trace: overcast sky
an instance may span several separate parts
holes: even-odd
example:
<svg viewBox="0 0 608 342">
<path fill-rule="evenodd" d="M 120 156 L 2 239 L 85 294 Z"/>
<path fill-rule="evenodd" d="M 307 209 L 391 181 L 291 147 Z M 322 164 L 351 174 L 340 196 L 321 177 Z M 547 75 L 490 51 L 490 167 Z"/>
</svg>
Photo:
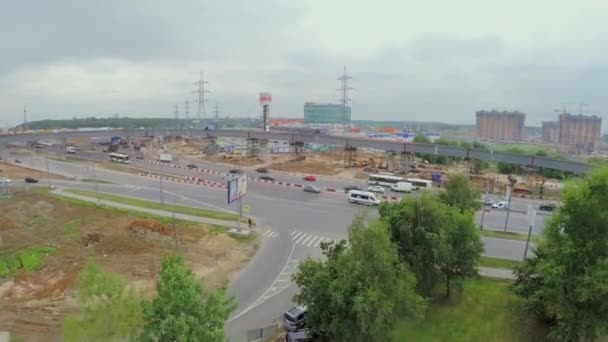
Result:
<svg viewBox="0 0 608 342">
<path fill-rule="evenodd" d="M 382 0 L 370 1 L 336 0 L 188 0 L 18 1 L 0 0 L 0 127 L 22 122 L 23 105 L 27 105 L 29 120 L 108 115 L 170 117 L 177 102 L 182 116 L 185 98 L 191 100 L 191 113 L 195 112 L 194 83 L 202 70 L 210 88 L 208 110 L 219 102 L 223 113 L 233 116 L 259 116 L 258 93 L 267 90 L 273 93 L 272 115 L 276 117 L 302 117 L 304 101 L 336 102 L 339 98 L 337 78 L 345 64 L 352 77 L 353 119 L 417 120 L 456 123 L 474 123 L 474 111 L 481 109 L 519 110 L 527 114 L 526 125 L 535 125 L 555 117 L 554 110 L 566 104 L 570 111 L 577 112 L 581 102 L 590 104 L 585 111 L 604 117 L 604 128 L 608 127 L 608 57 L 608 1 L 511 0 L 507 1 L 477 0 L 444 1 Z"/>
</svg>

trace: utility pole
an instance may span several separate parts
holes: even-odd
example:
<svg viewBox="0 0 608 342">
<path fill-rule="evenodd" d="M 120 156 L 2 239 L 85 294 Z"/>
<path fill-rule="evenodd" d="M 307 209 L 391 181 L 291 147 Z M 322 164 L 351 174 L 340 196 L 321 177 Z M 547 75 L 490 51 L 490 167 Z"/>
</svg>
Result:
<svg viewBox="0 0 608 342">
<path fill-rule="evenodd" d="M 219 111 L 220 113 L 219 106 L 219 105 L 216 101 L 215 108 L 215 120 L 217 121 L 219 118 L 219 114 L 220 116 Z"/>
<path fill-rule="evenodd" d="M 175 104 L 174 117 L 175 115 L 175 124 L 176 128 L 178 128 L 180 127 L 179 120 L 180 120 L 179 115 L 178 104 Z"/>
<path fill-rule="evenodd" d="M 207 89 L 205 89 L 205 85 L 209 83 L 208 82 L 204 80 L 203 74 L 201 71 L 200 75 L 200 79 L 194 83 L 197 87 L 197 88 L 196 92 L 198 97 L 198 101 L 197 120 L 199 120 L 200 121 L 202 117 L 206 116 L 205 105 L 207 101 L 205 98 L 205 94 L 207 94 L 211 92 Z"/>
<path fill-rule="evenodd" d="M 179 235 L 177 231 L 175 213 L 175 211 L 173 211 L 172 214 L 172 225 L 174 234 L 175 246 L 177 254 L 178 254 L 179 256 L 180 252 Z"/>
<path fill-rule="evenodd" d="M 344 66 L 343 74 L 337 79 L 341 81 L 341 87 L 337 90 L 341 92 L 341 98 L 340 100 L 342 105 L 343 123 L 343 133 L 345 137 L 350 128 L 350 117 L 349 113 L 348 113 L 350 109 L 348 105 L 351 100 L 349 96 L 349 91 L 354 89 L 349 86 L 349 82 L 352 78 L 347 72 L 346 66 Z"/>
<path fill-rule="evenodd" d="M 184 109 L 185 119 L 188 120 L 190 119 L 189 106 L 189 99 L 187 98 L 186 97 L 184 105 Z"/>
<path fill-rule="evenodd" d="M 505 231 L 506 233 L 509 220 L 511 203 L 513 188 L 514 183 L 513 182 L 510 178 L 509 180 L 510 182 L 507 189 L 508 193 L 508 199 L 506 211 L 506 217 L 504 227 L 504 233 Z"/>
<path fill-rule="evenodd" d="M 23 131 L 27 130 L 26 129 L 27 119 L 27 110 L 25 106 L 24 105 L 23 114 Z"/>
<path fill-rule="evenodd" d="M 164 200 L 163 185 L 163 181 L 162 176 L 160 176 L 159 180 L 160 188 L 159 186 L 160 194 L 160 201 L 163 206 L 164 204 Z"/>
<path fill-rule="evenodd" d="M 93 171 L 95 187 L 96 199 L 97 199 L 96 203 L 98 207 L 100 206 L 99 187 L 99 183 L 97 177 L 96 171 L 95 164 L 93 164 Z"/>
<path fill-rule="evenodd" d="M 482 215 L 480 225 L 480 229 L 483 230 L 483 225 L 485 217 L 486 206 L 488 201 L 489 186 L 489 182 L 487 182 L 486 187 L 485 196 L 483 200 L 482 209 Z"/>
</svg>

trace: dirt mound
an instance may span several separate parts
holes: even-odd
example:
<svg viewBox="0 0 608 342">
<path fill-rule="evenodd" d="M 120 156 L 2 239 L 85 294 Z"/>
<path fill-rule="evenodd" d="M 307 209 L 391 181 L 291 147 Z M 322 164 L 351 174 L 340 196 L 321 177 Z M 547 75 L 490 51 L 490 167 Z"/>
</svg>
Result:
<svg viewBox="0 0 608 342">
<path fill-rule="evenodd" d="M 16 227 L 16 225 L 14 221 L 7 217 L 2 215 L 0 215 L 0 230 L 6 231 L 7 230 L 15 229 Z"/>
<path fill-rule="evenodd" d="M 168 226 L 158 222 L 146 220 L 135 220 L 128 225 L 127 228 L 131 236 L 142 237 L 145 239 L 165 239 L 172 238 L 173 234 L 173 229 Z"/>
<path fill-rule="evenodd" d="M 92 246 L 96 244 L 102 239 L 103 235 L 104 234 L 96 233 L 86 233 L 81 236 L 80 240 L 82 245 L 86 247 Z"/>
</svg>

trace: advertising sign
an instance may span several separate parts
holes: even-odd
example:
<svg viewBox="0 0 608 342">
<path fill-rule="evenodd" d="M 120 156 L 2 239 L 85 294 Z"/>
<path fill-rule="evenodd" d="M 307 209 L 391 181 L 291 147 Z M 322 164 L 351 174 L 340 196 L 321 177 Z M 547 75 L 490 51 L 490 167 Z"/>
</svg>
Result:
<svg viewBox="0 0 608 342">
<path fill-rule="evenodd" d="M 243 176 L 237 178 L 229 179 L 227 185 L 227 202 L 228 204 L 232 203 L 237 200 L 241 197 L 245 196 L 247 192 L 247 178 L 244 174 Z"/>
</svg>

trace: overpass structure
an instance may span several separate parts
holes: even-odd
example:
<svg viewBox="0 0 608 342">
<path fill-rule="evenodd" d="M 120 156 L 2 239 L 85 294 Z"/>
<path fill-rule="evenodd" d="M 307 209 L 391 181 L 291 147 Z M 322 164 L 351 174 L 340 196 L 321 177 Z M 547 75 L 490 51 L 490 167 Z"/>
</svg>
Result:
<svg viewBox="0 0 608 342">
<path fill-rule="evenodd" d="M 299 141 L 324 145 L 328 145 L 374 149 L 394 152 L 432 154 L 467 159 L 474 159 L 515 164 L 533 168 L 540 167 L 571 172 L 575 174 L 584 174 L 590 171 L 590 165 L 585 163 L 503 152 L 432 144 L 425 144 L 407 143 L 385 140 L 336 136 L 322 134 L 298 133 L 275 131 L 266 132 L 254 130 L 221 130 L 207 131 L 200 129 L 146 129 L 142 129 L 87 131 L 71 131 L 52 133 L 19 134 L 0 136 L 0 145 L 5 145 L 12 142 L 18 142 L 51 139 L 61 139 L 81 137 L 138 136 L 165 136 L 170 135 L 193 136 L 208 136 L 242 138 L 253 138 L 273 140 L 280 140 L 292 142 Z"/>
</svg>

